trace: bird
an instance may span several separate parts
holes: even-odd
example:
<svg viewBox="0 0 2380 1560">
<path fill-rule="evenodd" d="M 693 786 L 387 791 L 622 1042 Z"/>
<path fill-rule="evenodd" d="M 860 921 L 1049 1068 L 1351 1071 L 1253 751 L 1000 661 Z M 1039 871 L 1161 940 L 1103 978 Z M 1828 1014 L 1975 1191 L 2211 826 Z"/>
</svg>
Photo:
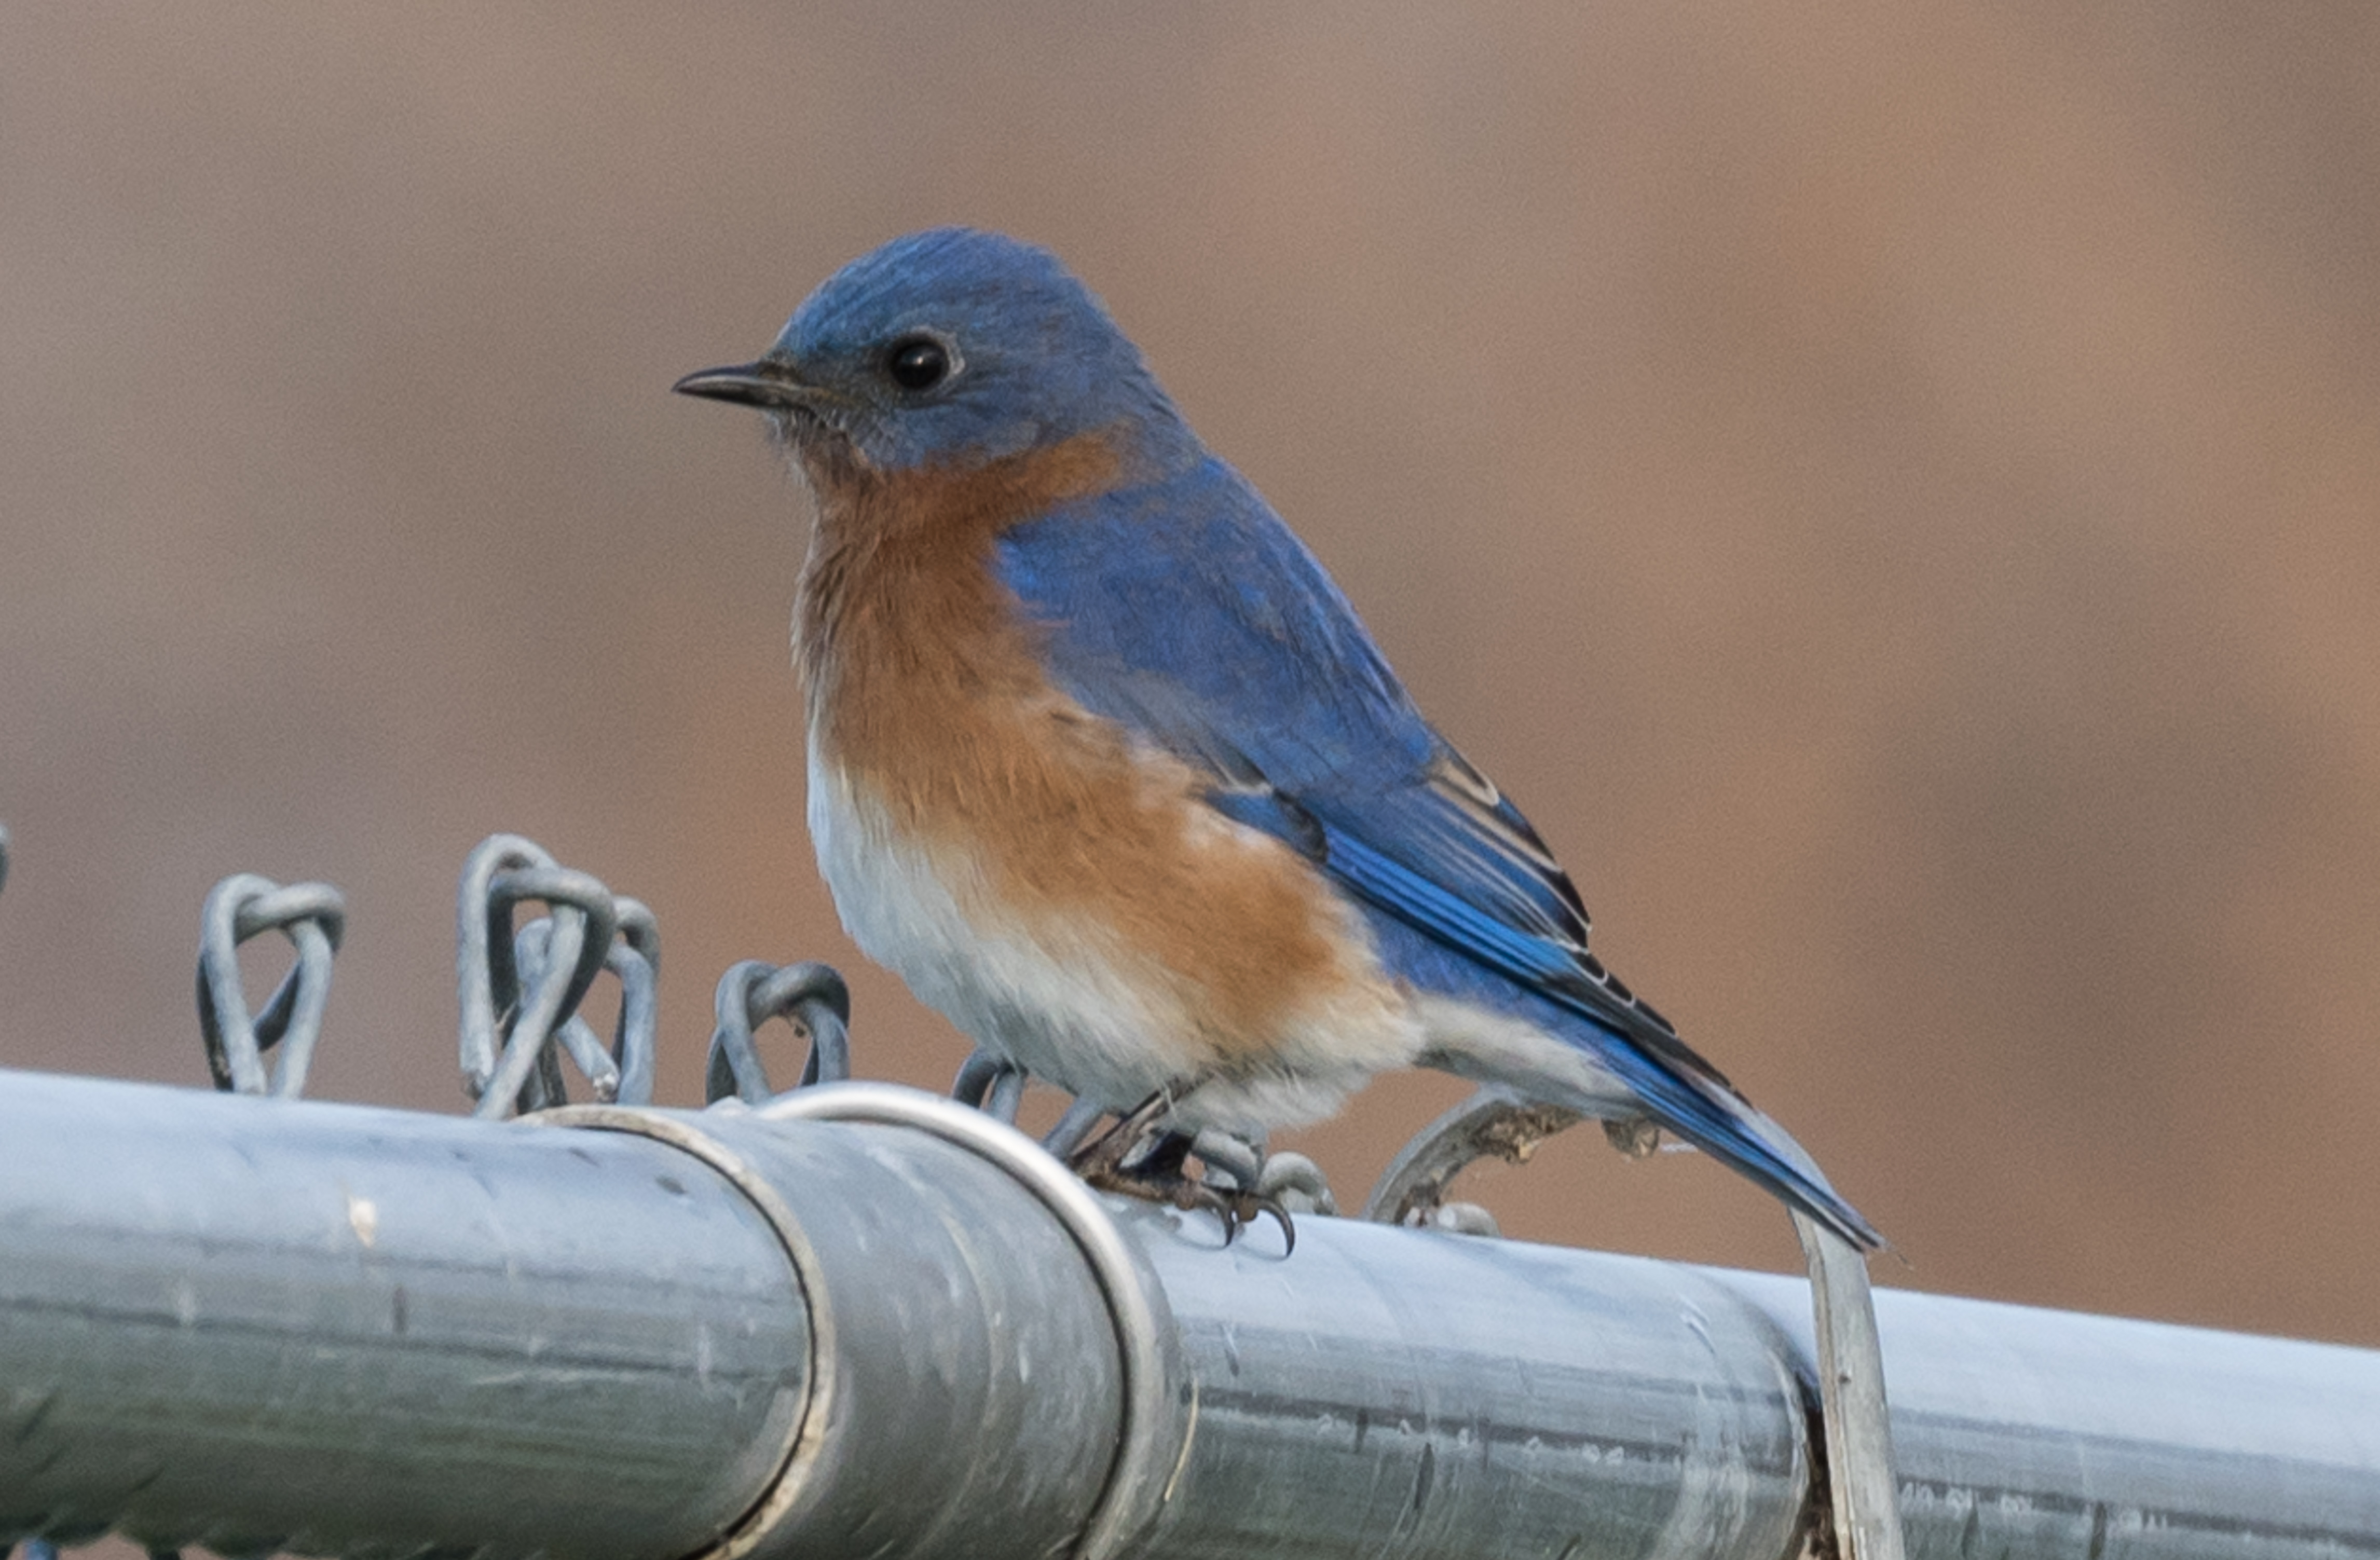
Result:
<svg viewBox="0 0 2380 1560">
<path fill-rule="evenodd" d="M 1883 1240 L 1798 1144 L 1589 951 L 1589 918 L 1576 888 L 1524 813 L 1426 718 L 1330 575 L 1249 481 L 1203 444 L 1102 302 L 1049 250 L 986 229 L 941 227 L 903 236 L 845 264 L 810 293 L 761 358 L 680 378 L 676 392 L 757 408 L 812 493 L 813 530 L 796 588 L 794 633 L 807 721 L 808 821 L 820 868 L 849 935 L 979 1047 L 1177 1145 L 1147 1160 L 1146 1180 L 1179 1198 L 1183 1142 L 1207 1127 L 1248 1136 L 1323 1118 L 1379 1072 L 1427 1066 L 1615 1124 L 1651 1123 L 1715 1157 L 1863 1252 Z M 1116 1184 L 1133 1178 L 1112 1145 L 1098 1167 Z"/>
</svg>

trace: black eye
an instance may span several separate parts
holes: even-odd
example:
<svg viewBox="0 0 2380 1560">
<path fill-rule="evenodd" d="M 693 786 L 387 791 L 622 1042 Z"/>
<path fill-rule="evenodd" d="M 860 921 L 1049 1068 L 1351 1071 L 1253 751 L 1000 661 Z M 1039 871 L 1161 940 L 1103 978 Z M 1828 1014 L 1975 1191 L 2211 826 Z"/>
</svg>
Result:
<svg viewBox="0 0 2380 1560">
<path fill-rule="evenodd" d="M 887 372 L 895 384 L 907 392 L 928 391 L 947 379 L 953 370 L 953 354 L 942 342 L 931 336 L 919 335 L 904 337 L 892 345 L 886 361 Z"/>
</svg>

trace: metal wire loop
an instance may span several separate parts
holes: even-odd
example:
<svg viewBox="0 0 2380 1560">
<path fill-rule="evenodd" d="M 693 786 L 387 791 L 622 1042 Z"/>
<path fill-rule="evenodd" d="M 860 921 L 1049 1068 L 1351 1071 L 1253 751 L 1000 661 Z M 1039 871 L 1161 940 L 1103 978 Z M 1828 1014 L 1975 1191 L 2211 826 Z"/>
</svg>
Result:
<svg viewBox="0 0 2380 1560">
<path fill-rule="evenodd" d="M 598 1103 L 643 1105 L 651 1103 L 654 1071 L 657 981 L 659 953 L 657 926 L 650 909 L 638 901 L 620 896 L 613 900 L 618 925 L 603 965 L 620 982 L 621 996 L 613 1041 L 608 1049 L 583 1018 L 574 1012 L 561 1025 L 553 1037 L 572 1059 Z M 515 936 L 515 960 L 522 988 L 539 990 L 550 975 L 554 923 L 551 918 L 537 918 L 520 928 Z M 548 1103 L 563 1103 L 554 1046 L 545 1047 L 529 1086 Z"/>
<path fill-rule="evenodd" d="M 1293 1213 L 1335 1216 L 1339 1211 L 1335 1197 L 1319 1164 L 1303 1153 L 1284 1151 L 1266 1156 L 1254 1190 L 1259 1198 L 1271 1198 Z"/>
<path fill-rule="evenodd" d="M 1481 1209 L 1446 1201 L 1446 1192 L 1459 1173 L 1480 1159 L 1492 1157 L 1514 1164 L 1524 1163 L 1542 1142 L 1581 1119 L 1579 1113 L 1559 1106 L 1525 1102 L 1494 1088 L 1485 1088 L 1425 1127 L 1396 1155 L 1366 1200 L 1360 1216 L 1366 1220 L 1401 1225 L 1426 1225 L 1494 1234 L 1494 1223 Z"/>
<path fill-rule="evenodd" d="M 657 993 L 660 954 L 657 919 L 642 901 L 623 896 L 615 898 L 616 938 L 606 957 L 606 966 L 621 984 L 620 1007 L 614 1033 L 613 1055 L 620 1069 L 613 1101 L 623 1104 L 644 1105 L 652 1102 L 657 1038 Z"/>
<path fill-rule="evenodd" d="M 257 874 L 226 876 L 209 894 L 202 913 L 201 941 L 196 978 L 197 1005 L 211 1073 L 218 1090 L 291 1099 L 302 1093 L 327 1001 L 335 953 L 343 937 L 346 908 L 338 889 L 319 882 L 283 886 Z M 237 947 L 269 930 L 283 932 L 296 948 L 296 960 L 260 1014 L 250 1015 L 242 987 Z M 277 1066 L 268 1079 L 261 1054 L 280 1045 Z"/>
<path fill-rule="evenodd" d="M 1094 1101 L 1078 1098 L 1073 1102 L 1058 1122 L 1042 1139 L 1042 1145 L 1046 1151 L 1062 1159 L 1069 1158 L 1088 1140 L 1094 1129 L 1107 1113 Z"/>
<path fill-rule="evenodd" d="M 706 1064 L 706 1100 L 713 1104 L 731 1096 L 755 1106 L 774 1095 L 755 1042 L 754 1030 L 771 1018 L 783 1018 L 805 1033 L 811 1047 L 797 1088 L 850 1079 L 848 989 L 839 973 L 827 965 L 809 961 L 781 967 L 759 960 L 744 960 L 731 967 L 721 978 L 714 997 L 715 1026 Z"/>
<path fill-rule="evenodd" d="M 1007 1059 L 978 1048 L 969 1055 L 955 1077 L 951 1092 L 953 1101 L 980 1110 L 1007 1125 L 1014 1126 L 1029 1077 L 1024 1068 Z"/>
<path fill-rule="evenodd" d="M 659 948 L 656 920 L 641 902 L 613 895 L 590 874 L 561 867 L 548 852 L 522 836 L 498 834 L 482 842 L 467 860 L 458 891 L 457 962 L 460 1059 L 466 1088 L 480 1117 L 496 1117 L 567 1103 L 560 1059 L 566 1052 L 599 1099 L 634 1104 L 649 1103 L 651 1097 Z M 608 968 L 621 981 L 622 994 L 613 1046 L 608 1051 L 577 1012 L 598 973 Z M 526 901 L 543 904 L 549 913 L 514 931 L 514 911 Z"/>
</svg>

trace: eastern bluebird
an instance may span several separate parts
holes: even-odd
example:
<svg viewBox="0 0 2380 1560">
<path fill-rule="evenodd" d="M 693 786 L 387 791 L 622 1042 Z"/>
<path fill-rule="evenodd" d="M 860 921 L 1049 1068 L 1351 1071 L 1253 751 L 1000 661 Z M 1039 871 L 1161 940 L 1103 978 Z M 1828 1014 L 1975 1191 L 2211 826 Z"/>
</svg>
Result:
<svg viewBox="0 0 2380 1560">
<path fill-rule="evenodd" d="M 1048 251 L 987 232 L 941 228 L 897 239 L 844 267 L 805 301 L 763 358 L 680 380 L 677 391 L 760 408 L 816 494 L 818 520 L 798 587 L 795 649 L 808 689 L 808 827 L 843 922 L 860 947 L 987 1050 L 1118 1113 L 1158 1095 L 1175 1127 L 1252 1130 L 1319 1119 L 1381 1069 L 1428 1065 L 1611 1121 L 1649 1117 L 1865 1249 L 1881 1239 L 1796 1144 L 1587 951 L 1588 919 L 1574 887 L 1521 811 L 1425 720 L 1333 581 L 1250 483 L 1204 447 L 1097 299 Z"/>
</svg>

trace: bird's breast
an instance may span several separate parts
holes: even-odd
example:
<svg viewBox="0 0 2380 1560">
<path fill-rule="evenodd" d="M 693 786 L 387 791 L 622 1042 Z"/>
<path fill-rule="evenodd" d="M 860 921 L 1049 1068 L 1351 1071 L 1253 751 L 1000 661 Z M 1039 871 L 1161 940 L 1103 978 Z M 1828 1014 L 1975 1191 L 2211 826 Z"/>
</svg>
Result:
<svg viewBox="0 0 2380 1560">
<path fill-rule="evenodd" d="M 1302 857 L 1205 805 L 1206 777 L 1082 707 L 1055 686 L 1038 655 L 1037 636 L 993 568 L 998 526 L 905 523 L 857 530 L 826 516 L 806 572 L 796 627 L 809 699 L 810 821 L 821 867 L 854 939 L 977 1039 L 1079 1089 L 1090 1049 L 1122 1048 L 1177 1077 L 1267 1063 L 1328 1029 L 1378 1031 L 1402 1005 L 1378 975 L 1359 920 Z M 1073 1054 L 1038 1058 L 1020 1053 L 1053 1043 Z"/>
</svg>

